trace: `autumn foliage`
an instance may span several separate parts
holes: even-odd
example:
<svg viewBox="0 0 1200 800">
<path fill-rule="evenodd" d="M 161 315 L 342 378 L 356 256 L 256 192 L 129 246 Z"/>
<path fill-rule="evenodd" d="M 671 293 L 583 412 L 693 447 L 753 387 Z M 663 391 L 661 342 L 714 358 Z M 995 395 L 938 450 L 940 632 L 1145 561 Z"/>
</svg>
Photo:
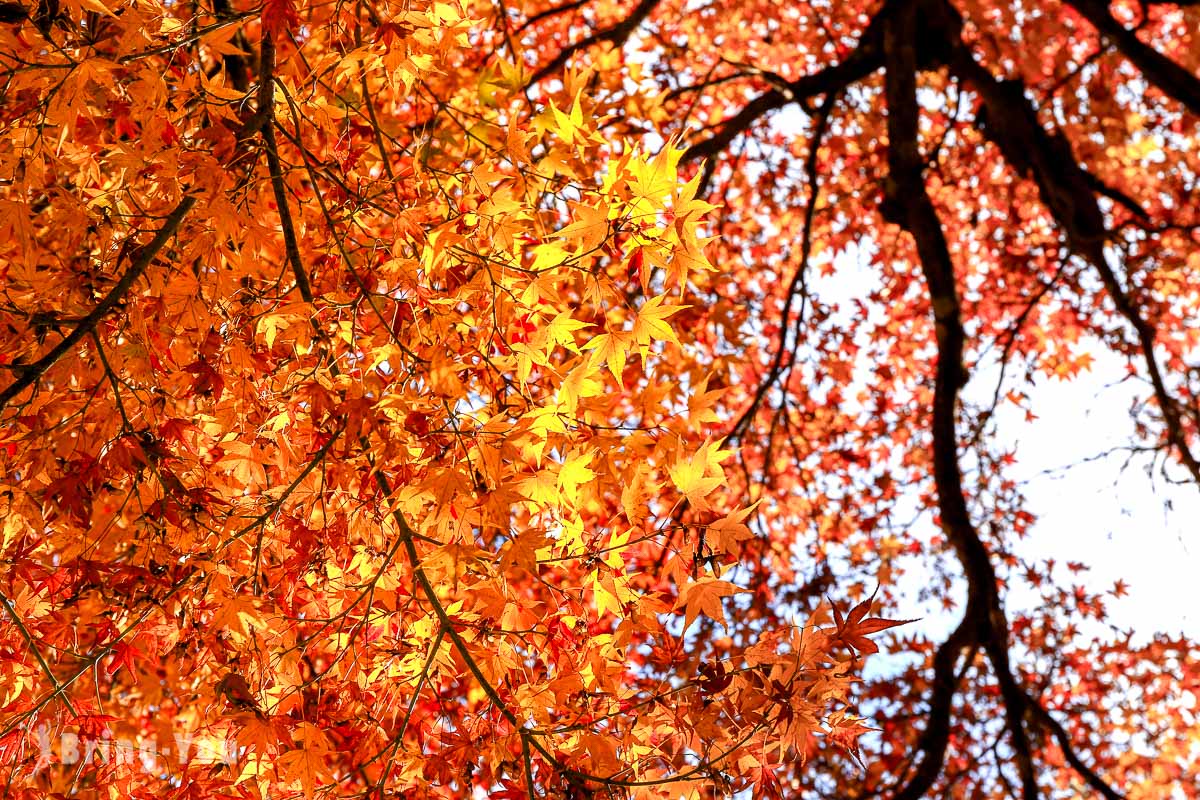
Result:
<svg viewBox="0 0 1200 800">
<path fill-rule="evenodd" d="M 1109 591 L 1018 554 L 1016 540 L 1039 529 L 1009 471 L 1017 455 L 998 432 L 1000 407 L 1034 413 L 1028 388 L 1040 375 L 1071 380 L 1105 347 L 1141 382 L 1129 439 L 1169 479 L 1200 484 L 1199 215 L 1193 194 L 1200 167 L 1200 12 L 1194 4 L 916 0 L 835 3 L 414 0 L 348 3 L 5 0 L 0 6 L 0 778 L 6 797 L 469 798 L 710 797 L 1197 798 L 1199 674 L 1194 646 L 1184 638 L 1119 636 L 1102 626 Z M 952 620 L 940 637 L 909 627 L 914 579 Z M 1018 584 L 1039 602 L 1015 612 L 1004 601 Z"/>
</svg>

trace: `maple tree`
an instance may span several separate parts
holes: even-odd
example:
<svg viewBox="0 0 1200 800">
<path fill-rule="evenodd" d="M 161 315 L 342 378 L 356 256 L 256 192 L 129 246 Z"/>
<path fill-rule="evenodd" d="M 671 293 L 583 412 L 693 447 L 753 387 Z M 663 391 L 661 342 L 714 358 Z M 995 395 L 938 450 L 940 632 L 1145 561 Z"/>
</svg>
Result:
<svg viewBox="0 0 1200 800">
<path fill-rule="evenodd" d="M 351 3 L 23 0 L 0 3 L 0 559 L 0 777 L 8 797 L 433 797 L 1196 797 L 1198 670 L 1191 641 L 1084 632 L 1105 618 L 1105 592 L 1020 555 L 1018 540 L 1034 529 L 996 413 L 1006 405 L 1034 415 L 1029 388 L 1040 375 L 1071 380 L 1107 347 L 1142 385 L 1130 430 L 1138 449 L 1174 481 L 1200 483 L 1200 371 L 1195 366 L 1200 244 L 1193 196 L 1200 163 L 1200 10 L 1195 3 L 902 0 L 832 3 L 413 0 Z M 904 581 L 917 577 L 956 623 L 941 639 L 913 630 Z M 1004 606 L 1017 584 L 1041 598 L 1032 610 Z M 882 649 L 896 660 L 884 676 L 863 669 Z M 865 275 L 837 283 L 853 260 Z"/>
</svg>

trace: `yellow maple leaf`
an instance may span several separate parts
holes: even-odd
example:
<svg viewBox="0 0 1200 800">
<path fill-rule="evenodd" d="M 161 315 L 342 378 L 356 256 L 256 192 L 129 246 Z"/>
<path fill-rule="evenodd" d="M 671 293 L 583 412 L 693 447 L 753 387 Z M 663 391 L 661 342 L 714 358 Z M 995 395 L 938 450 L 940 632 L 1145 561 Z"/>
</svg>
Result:
<svg viewBox="0 0 1200 800">
<path fill-rule="evenodd" d="M 243 489 L 247 489 L 260 487 L 266 485 L 266 477 L 262 454 L 256 451 L 253 446 L 247 443 L 238 441 L 231 441 L 223 445 L 224 455 L 221 461 L 221 466 L 228 468 L 231 475 Z"/>
<path fill-rule="evenodd" d="M 690 504 L 699 509 L 710 508 L 705 498 L 725 481 L 725 475 L 719 464 L 730 456 L 731 452 L 720 450 L 720 441 L 707 443 L 689 458 L 680 458 L 667 470 L 672 482 Z"/>
<path fill-rule="evenodd" d="M 332 774 L 324 762 L 325 750 L 321 750 L 306 743 L 279 756 L 276 763 L 284 780 L 293 783 L 299 783 L 306 800 L 312 800 L 317 786 L 321 785 L 332 778 Z"/>
<path fill-rule="evenodd" d="M 689 416 L 693 425 L 701 425 L 709 423 L 719 422 L 720 418 L 713 408 L 719 399 L 726 393 L 727 389 L 715 389 L 711 391 L 707 391 L 708 379 L 706 376 L 689 395 L 687 400 Z"/>
<path fill-rule="evenodd" d="M 624 532 L 612 534 L 602 552 L 601 561 L 614 570 L 622 570 L 626 567 L 623 552 L 628 546 L 632 534 L 632 530 Z"/>
<path fill-rule="evenodd" d="M 650 512 L 648 501 L 656 496 L 662 484 L 649 479 L 649 468 L 644 464 L 639 464 L 634 467 L 632 475 L 628 475 L 622 485 L 621 494 L 622 509 L 631 523 L 636 523 L 648 517 Z"/>
<path fill-rule="evenodd" d="M 586 453 L 576 453 L 569 456 L 560 467 L 557 480 L 557 485 L 568 502 L 573 505 L 578 502 L 580 486 L 590 483 L 596 476 L 595 472 L 588 466 L 591 462 L 595 451 Z"/>
<path fill-rule="evenodd" d="M 619 384 L 623 383 L 623 374 L 630 342 L 629 334 L 621 333 L 604 333 L 596 336 L 583 346 L 583 350 L 592 350 L 591 364 L 606 363 L 611 373 Z"/>
<path fill-rule="evenodd" d="M 584 582 L 590 584 L 593 591 L 593 600 L 596 611 L 597 619 L 603 618 L 606 613 L 610 613 L 617 617 L 623 617 L 622 594 L 628 594 L 628 592 L 622 592 L 610 574 L 603 575 L 593 572 Z"/>
<path fill-rule="evenodd" d="M 557 400 L 565 414 L 575 415 L 578 404 L 581 399 L 597 396 L 602 390 L 602 382 L 590 377 L 595 368 L 590 364 L 585 362 L 567 374 L 558 388 Z"/>
<path fill-rule="evenodd" d="M 213 630 L 226 630 L 233 641 L 244 641 L 249 638 L 251 629 L 261 630 L 267 627 L 267 622 L 256 606 L 253 598 L 236 595 L 232 595 L 222 602 L 208 623 Z"/>
<path fill-rule="evenodd" d="M 689 306 L 675 306 L 662 304 L 666 296 L 657 296 L 647 300 L 637 312 L 632 331 L 632 335 L 637 345 L 642 346 L 648 345 L 653 339 L 669 341 L 678 344 L 678 340 L 671 326 L 666 322 L 666 318 Z"/>
<path fill-rule="evenodd" d="M 584 125 L 583 113 L 580 103 L 581 92 L 575 94 L 573 105 L 569 113 L 564 113 L 551 101 L 549 108 L 550 113 L 544 122 L 546 130 L 556 134 L 567 144 L 575 143 L 576 135 Z"/>
<path fill-rule="evenodd" d="M 589 323 L 573 319 L 569 311 L 563 311 L 546 325 L 545 332 L 550 342 L 563 347 L 575 353 L 580 352 L 575 339 L 574 332 L 583 328 L 589 327 Z"/>
<path fill-rule="evenodd" d="M 532 476 L 521 481 L 518 487 L 519 492 L 538 506 L 556 505 L 559 499 L 555 472 L 549 469 L 538 471 Z"/>
</svg>

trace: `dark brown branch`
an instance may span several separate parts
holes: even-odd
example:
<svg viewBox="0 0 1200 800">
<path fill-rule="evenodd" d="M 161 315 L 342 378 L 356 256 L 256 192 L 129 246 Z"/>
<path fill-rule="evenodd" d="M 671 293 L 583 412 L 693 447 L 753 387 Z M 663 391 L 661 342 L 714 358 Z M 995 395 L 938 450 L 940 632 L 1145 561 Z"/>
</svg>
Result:
<svg viewBox="0 0 1200 800">
<path fill-rule="evenodd" d="M 1121 53 L 1142 72 L 1147 79 L 1166 94 L 1182 104 L 1193 114 L 1200 115 L 1200 79 L 1179 64 L 1171 60 L 1139 39 L 1135 31 L 1126 28 L 1110 13 L 1108 0 L 1067 0 L 1070 4 L 1096 28 L 1100 35 L 1110 40 Z"/>
<path fill-rule="evenodd" d="M 1036 800 L 1039 794 L 1033 763 L 1032 749 L 1028 732 L 1025 728 L 1026 709 L 1028 702 L 1028 695 L 1017 683 L 1011 667 L 1009 633 L 1007 622 L 997 599 L 992 608 L 990 629 L 984 643 L 984 649 L 993 666 L 1003 703 L 1006 721 L 1010 735 L 1025 800 Z"/>
<path fill-rule="evenodd" d="M 934 673 L 927 722 L 917 745 L 921 755 L 921 760 L 909 781 L 893 795 L 892 800 L 921 800 L 937 779 L 943 769 L 950 736 L 950 720 L 953 700 L 961 680 L 956 670 L 961 651 L 975 635 L 974 624 L 970 610 L 959 626 L 938 649 L 934 658 Z"/>
<path fill-rule="evenodd" d="M 245 57 L 239 52 L 230 52 L 223 55 L 223 64 L 227 78 L 238 91 L 245 92 L 248 88 L 248 71 Z M 219 22 L 226 22 L 237 17 L 231 8 L 229 0 L 213 0 L 213 8 L 216 17 Z M 243 34 L 240 30 L 235 34 L 234 43 L 239 47 L 244 47 L 246 41 Z"/>
<path fill-rule="evenodd" d="M 702 92 L 706 89 L 732 81 L 757 76 L 761 72 L 744 70 L 730 73 L 717 77 L 710 77 L 716 65 L 709 70 L 709 76 L 697 83 L 679 86 L 672 89 L 664 95 L 664 99 L 669 101 L 677 99 L 685 94 L 698 93 Z"/>
<path fill-rule="evenodd" d="M 980 126 L 985 136 L 997 146 L 1005 158 L 1020 174 L 1032 176 L 1038 186 L 1043 202 L 1062 228 L 1073 251 L 1093 265 L 1119 313 L 1134 329 L 1153 389 L 1166 426 L 1167 439 L 1195 481 L 1200 485 L 1200 463 L 1189 447 L 1178 405 L 1168 389 L 1154 350 L 1156 335 L 1153 325 L 1146 320 L 1109 263 L 1104 247 L 1108 232 L 1094 190 L 1094 179 L 1079 164 L 1068 141 L 1059 133 L 1051 134 L 1043 128 L 1019 83 L 999 80 L 977 62 L 958 36 L 961 19 L 949 5 L 945 7 L 946 37 L 952 41 L 951 69 L 973 86 L 982 100 L 984 121 Z"/>
<path fill-rule="evenodd" d="M 967 625 L 975 624 L 975 633 L 993 665 L 1003 696 L 1008 730 L 1025 800 L 1036 800 L 1038 792 L 1030 742 L 1023 721 L 1025 695 L 1016 688 L 1009 661 L 1008 627 L 997 588 L 997 578 L 988 553 L 971 520 L 962 483 L 956 428 L 958 393 L 968 378 L 963 362 L 966 341 L 953 265 L 939 216 L 925 188 L 923 171 L 926 163 L 918 146 L 917 72 L 919 68 L 917 10 L 914 2 L 888 19 L 884 35 L 889 171 L 884 188 L 883 216 L 912 235 L 930 295 L 938 351 L 932 412 L 933 470 L 941 525 L 957 553 L 968 582 Z M 911 783 L 898 795 L 907 799 L 921 796 L 925 791 Z M 941 754 L 925 751 L 925 757 L 940 770 Z M 924 763 L 919 780 L 931 780 Z"/>
<path fill-rule="evenodd" d="M 1140 203 L 1126 193 L 1115 187 L 1109 185 L 1089 172 L 1085 172 L 1085 177 L 1094 192 L 1106 197 L 1115 203 L 1122 206 L 1144 222 L 1148 223 L 1152 221 L 1149 214 Z"/>
<path fill-rule="evenodd" d="M 812 249 L 812 231 L 820 188 L 819 184 L 818 155 L 820 147 L 826 133 L 838 93 L 829 93 L 823 102 L 817 118 L 805 163 L 808 194 L 801 237 L 801 251 L 796 269 L 786 292 L 783 309 L 780 314 L 780 336 L 777 349 L 767 374 L 759 384 L 751 403 L 733 426 L 731 435 L 739 437 L 745 432 L 767 393 L 776 382 L 783 371 L 787 345 L 788 333 L 791 328 L 791 309 L 795 296 L 800 295 L 802 304 L 797 323 L 798 328 L 804 321 L 804 305 L 808 298 L 806 276 Z"/>
<path fill-rule="evenodd" d="M 293 221 L 291 215 L 275 133 L 274 108 L 274 81 L 273 72 L 276 52 L 272 34 L 264 31 L 261 49 L 261 62 L 258 92 L 258 106 L 256 115 L 262 118 L 262 135 L 274 197 L 281 222 L 286 256 L 291 267 L 296 284 L 303 299 L 311 305 L 314 297 L 307 274 L 303 267 Z"/>
<path fill-rule="evenodd" d="M 608 42 L 619 48 L 627 41 L 629 37 L 649 16 L 661 0 L 641 0 L 625 19 L 566 46 L 549 62 L 537 71 L 529 80 L 527 86 L 531 86 L 560 70 L 575 53 L 596 45 Z"/>
<path fill-rule="evenodd" d="M 529 17 L 513 32 L 515 36 L 520 34 L 530 27 L 548 18 L 577 9 L 587 4 L 590 0 L 574 0 L 565 4 L 548 8 Z"/>
<path fill-rule="evenodd" d="M 1061 724 L 1051 715 L 1049 711 L 1033 698 L 1028 698 L 1029 705 L 1039 723 L 1047 728 L 1058 744 L 1066 760 L 1077 773 L 1096 791 L 1108 800 L 1124 800 L 1124 796 L 1114 789 L 1093 770 L 1083 763 L 1071 742 L 1069 734 Z"/>
<path fill-rule="evenodd" d="M 885 11 L 880 11 L 867 27 L 855 50 L 842 62 L 767 91 L 752 100 L 737 113 L 723 123 L 719 132 L 689 148 L 681 158 L 685 162 L 712 157 L 720 153 L 736 138 L 747 131 L 764 115 L 794 102 L 803 102 L 824 94 L 836 93 L 873 73 L 882 66 L 882 21 L 886 16 Z"/>
<path fill-rule="evenodd" d="M 184 219 L 196 203 L 196 197 L 188 196 L 181 200 L 149 243 L 143 246 L 134 244 L 137 233 L 126 239 L 124 248 L 134 256 L 129 267 L 99 304 L 61 341 L 47 353 L 31 365 L 17 368 L 21 373 L 14 382 L 0 392 L 0 411 L 19 394 L 32 385 L 64 355 L 72 349 L 81 339 L 90 334 L 107 314 L 118 305 L 177 230 Z"/>
</svg>

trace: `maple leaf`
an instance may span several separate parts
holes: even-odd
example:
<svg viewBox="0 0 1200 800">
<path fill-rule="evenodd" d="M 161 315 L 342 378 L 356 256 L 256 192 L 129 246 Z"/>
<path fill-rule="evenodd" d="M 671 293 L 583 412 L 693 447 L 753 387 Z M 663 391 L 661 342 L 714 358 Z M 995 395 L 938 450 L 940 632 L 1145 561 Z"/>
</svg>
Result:
<svg viewBox="0 0 1200 800">
<path fill-rule="evenodd" d="M 669 477 L 674 485 L 692 505 L 700 509 L 708 508 L 706 497 L 725 481 L 725 475 L 719 464 L 731 455 L 728 451 L 720 450 L 721 441 L 705 443 L 701 448 L 689 457 L 679 459 L 668 469 Z"/>
<path fill-rule="evenodd" d="M 558 135 L 567 144 L 575 143 L 578 135 L 584 127 L 584 116 L 580 103 L 581 91 L 574 95 L 574 101 L 570 111 L 565 113 L 559 109 L 555 103 L 551 102 L 549 106 L 549 116 L 544 123 L 547 130 Z"/>
<path fill-rule="evenodd" d="M 865 734 L 879 730 L 863 724 L 862 720 L 849 717 L 843 712 L 837 712 L 829 718 L 830 729 L 823 734 L 831 742 L 847 752 L 865 769 L 866 765 L 862 759 L 862 754 L 858 740 Z"/>
<path fill-rule="evenodd" d="M 880 652 L 878 646 L 865 637 L 869 635 L 898 626 L 911 623 L 918 620 L 888 620 L 880 618 L 866 618 L 874 603 L 874 595 L 856 604 L 844 618 L 839 609 L 830 601 L 836 629 L 835 640 L 863 654 L 872 654 Z"/>
<path fill-rule="evenodd" d="M 722 598 L 748 591 L 727 581 L 714 577 L 705 577 L 688 583 L 681 592 L 674 608 L 685 608 L 684 632 L 689 628 L 701 612 L 723 626 L 727 626 L 722 602 Z"/>
<path fill-rule="evenodd" d="M 627 355 L 631 342 L 630 335 L 623 333 L 616 333 L 610 332 L 596 335 L 584 345 L 583 349 L 592 351 L 592 363 L 606 363 L 611 373 L 618 384 L 622 383 Z"/>
<path fill-rule="evenodd" d="M 596 473 L 588 466 L 592 461 L 594 453 L 574 453 L 567 458 L 559 468 L 557 479 L 557 486 L 569 503 L 574 504 L 578 502 L 580 493 L 580 487 L 591 482 L 596 477 Z"/>
<path fill-rule="evenodd" d="M 650 480 L 648 476 L 650 471 L 643 465 L 639 465 L 632 476 L 622 485 L 620 498 L 623 512 L 631 522 L 636 522 L 646 517 L 649 513 L 647 502 L 656 495 L 661 488 L 661 484 Z"/>
<path fill-rule="evenodd" d="M 265 32 L 274 38 L 285 37 L 300 24 L 295 0 L 265 0 L 262 9 L 262 25 Z"/>
<path fill-rule="evenodd" d="M 649 299 L 638 309 L 634 322 L 631 334 L 635 343 L 640 346 L 649 345 L 653 339 L 663 340 L 677 344 L 679 343 L 674 331 L 666 321 L 666 318 L 689 306 L 664 305 L 665 296 L 657 296 Z"/>
<path fill-rule="evenodd" d="M 558 231 L 554 236 L 578 243 L 578 251 L 584 253 L 596 250 L 608 237 L 610 232 L 609 211 L 606 206 L 593 207 L 585 205 L 576 205 L 573 210 L 577 220 Z"/>
<path fill-rule="evenodd" d="M 106 736 L 111 734 L 111 723 L 120 722 L 120 718 L 109 714 L 95 713 L 82 713 L 71 715 L 67 721 L 68 725 L 78 726 L 79 730 L 84 736 L 98 738 Z"/>
<path fill-rule="evenodd" d="M 568 414 L 574 414 L 581 400 L 599 395 L 603 388 L 603 382 L 593 377 L 594 372 L 591 364 L 585 362 L 568 373 L 559 386 L 557 398 L 564 412 Z"/>
<path fill-rule="evenodd" d="M 757 506 L 757 502 L 746 508 L 736 511 L 709 524 L 706 529 L 706 544 L 716 552 L 728 553 L 735 552 L 739 543 L 753 537 L 753 533 L 744 523 Z"/>
<path fill-rule="evenodd" d="M 242 442 L 234 441 L 226 444 L 224 448 L 225 452 L 222 464 L 228 466 L 233 476 L 243 485 L 249 487 L 263 486 L 266 482 L 266 474 L 261 455 L 256 452 L 253 446 Z"/>
<path fill-rule="evenodd" d="M 558 487 L 558 479 L 556 474 L 552 469 L 537 470 L 533 475 L 521 481 L 519 485 L 519 491 L 526 497 L 535 504 L 543 506 L 556 504 L 559 498 Z"/>
<path fill-rule="evenodd" d="M 123 667 L 127 669 L 130 675 L 136 682 L 137 672 L 136 661 L 147 659 L 144 653 L 131 643 L 123 641 L 114 644 L 112 660 L 106 668 L 106 674 L 111 677 Z"/>
<path fill-rule="evenodd" d="M 233 596 L 222 602 L 210 620 L 210 624 L 219 630 L 226 629 L 235 639 L 246 640 L 253 628 L 262 629 L 266 627 L 266 623 L 258 608 L 254 598 L 243 596 Z"/>
<path fill-rule="evenodd" d="M 317 728 L 309 723 L 300 723 L 300 733 L 297 747 L 278 756 L 276 766 L 284 781 L 299 785 L 306 800 L 312 800 L 318 786 L 334 777 L 324 760 L 329 753 L 328 743 L 323 733 Z"/>
<path fill-rule="evenodd" d="M 714 409 L 715 404 L 728 392 L 726 388 L 708 390 L 709 379 L 707 376 L 696 385 L 693 391 L 688 397 L 688 407 L 689 415 L 695 424 L 704 424 L 717 422 L 721 419 Z"/>
<path fill-rule="evenodd" d="M 238 745 L 252 749 L 260 765 L 267 759 L 274 758 L 281 750 L 289 748 L 291 744 L 291 737 L 284 722 L 260 713 L 243 714 L 241 720 L 242 726 L 237 735 Z"/>
<path fill-rule="evenodd" d="M 546 331 L 550 341 L 575 353 L 580 352 L 575 339 L 574 332 L 590 326 L 589 324 L 579 320 L 573 319 L 569 311 L 563 311 L 546 325 Z"/>
</svg>

